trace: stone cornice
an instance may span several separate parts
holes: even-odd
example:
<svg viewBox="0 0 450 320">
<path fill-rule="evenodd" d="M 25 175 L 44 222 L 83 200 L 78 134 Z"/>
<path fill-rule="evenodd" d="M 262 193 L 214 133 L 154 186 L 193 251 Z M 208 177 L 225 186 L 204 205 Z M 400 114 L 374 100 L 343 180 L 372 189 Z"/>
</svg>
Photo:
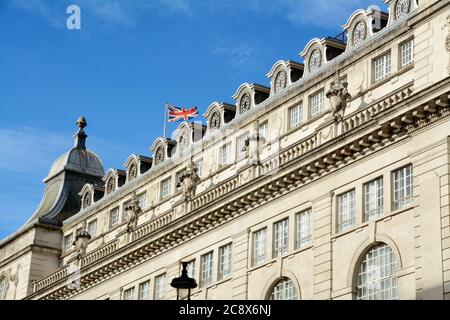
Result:
<svg viewBox="0 0 450 320">
<path fill-rule="evenodd" d="M 376 104 L 347 116 L 341 124 L 330 123 L 329 128 L 335 132 L 331 138 L 326 141 L 320 141 L 321 131 L 314 137 L 281 151 L 279 155 L 267 160 L 260 165 L 255 165 L 222 183 L 213 189 L 200 194 L 193 199 L 190 212 L 182 212 L 179 207 L 157 219 L 139 227 L 132 235 L 131 243 L 115 250 L 113 243 L 109 249 L 101 248 L 94 252 L 105 251 L 94 259 L 90 253 L 82 264 L 81 291 L 73 291 L 64 286 L 64 282 L 68 275 L 66 266 L 55 274 L 34 283 L 35 293 L 28 298 L 43 298 L 47 299 L 68 298 L 96 284 L 145 261 L 228 221 L 264 204 L 266 201 L 274 199 L 338 170 L 407 136 L 412 127 L 428 118 L 436 118 L 441 119 L 448 116 L 449 80 L 448 79 L 412 96 L 411 88 L 407 88 Z M 243 194 L 243 188 L 250 191 Z M 273 174 L 269 179 L 266 174 Z M 243 177 L 247 173 L 247 180 Z M 430 96 L 435 98 L 430 101 Z"/>
</svg>

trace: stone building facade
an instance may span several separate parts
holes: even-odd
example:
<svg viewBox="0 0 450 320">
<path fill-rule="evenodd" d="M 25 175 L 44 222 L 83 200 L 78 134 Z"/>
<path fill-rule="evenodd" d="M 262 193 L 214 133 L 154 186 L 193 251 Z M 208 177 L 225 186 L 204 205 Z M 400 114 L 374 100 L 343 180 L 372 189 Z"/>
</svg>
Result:
<svg viewBox="0 0 450 320">
<path fill-rule="evenodd" d="M 168 283 L 180 274 L 180 262 L 189 262 L 188 269 L 199 285 L 191 299 L 450 299 L 450 0 L 387 0 L 389 14 L 372 8 L 355 11 L 343 27 L 348 39 L 327 38 L 311 40 L 301 53 L 305 63 L 278 61 L 269 72 L 270 87 L 247 83 L 240 86 L 234 96 L 236 104 L 212 103 L 205 114 L 208 125 L 183 122 L 171 138 L 157 138 L 151 148 L 154 157 L 131 155 L 122 169 L 111 169 L 105 172 L 99 157 L 86 148 L 86 119 L 80 118 L 73 148 L 54 163 L 45 184 L 44 198 L 32 218 L 19 230 L 0 243 L 0 299 L 175 299 L 176 292 Z"/>
</svg>

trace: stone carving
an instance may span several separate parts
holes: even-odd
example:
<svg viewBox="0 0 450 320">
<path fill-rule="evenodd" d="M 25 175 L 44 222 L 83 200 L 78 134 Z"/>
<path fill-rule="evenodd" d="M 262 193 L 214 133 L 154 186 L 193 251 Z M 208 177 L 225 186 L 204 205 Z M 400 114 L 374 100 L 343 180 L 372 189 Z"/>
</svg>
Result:
<svg viewBox="0 0 450 320">
<path fill-rule="evenodd" d="M 253 129 L 253 133 L 249 135 L 245 142 L 243 150 L 249 158 L 249 163 L 259 163 L 259 156 L 261 151 L 263 147 L 266 142 L 266 139 L 259 134 L 257 125 L 256 123 Z"/>
<path fill-rule="evenodd" d="M 131 181 L 137 177 L 137 165 L 134 163 L 133 162 L 130 166 L 128 176 L 128 180 Z"/>
<path fill-rule="evenodd" d="M 187 165 L 186 171 L 180 176 L 180 178 L 177 187 L 182 187 L 184 201 L 188 201 L 192 200 L 195 195 L 197 186 L 201 181 L 201 180 L 197 173 L 198 172 L 198 168 L 196 168 L 192 162 Z"/>
<path fill-rule="evenodd" d="M 346 81 L 342 81 L 339 77 L 339 72 L 336 72 L 335 78 L 331 85 L 330 89 L 325 96 L 330 99 L 332 112 L 333 112 L 333 116 L 336 121 L 339 121 L 343 119 L 347 105 L 352 96 L 348 93 L 348 84 Z"/>
<path fill-rule="evenodd" d="M 131 201 L 124 207 L 125 213 L 125 218 L 127 225 L 127 232 L 132 232 L 137 229 L 139 213 L 140 215 L 142 211 L 142 210 L 140 206 L 138 197 L 136 195 L 134 192 Z"/>
<path fill-rule="evenodd" d="M 83 201 L 83 207 L 84 209 L 88 208 L 91 204 L 91 200 L 92 196 L 91 192 L 88 191 L 84 196 Z"/>
<path fill-rule="evenodd" d="M 77 259 L 80 259 L 85 255 L 86 251 L 89 241 L 92 237 L 91 236 L 86 229 L 87 226 L 86 221 L 84 221 L 80 230 L 77 231 L 73 244 L 76 248 L 75 254 Z"/>
<path fill-rule="evenodd" d="M 116 178 L 112 177 L 108 180 L 107 185 L 107 189 L 106 187 L 107 194 L 108 194 L 112 193 L 115 189 L 115 179 Z"/>
</svg>

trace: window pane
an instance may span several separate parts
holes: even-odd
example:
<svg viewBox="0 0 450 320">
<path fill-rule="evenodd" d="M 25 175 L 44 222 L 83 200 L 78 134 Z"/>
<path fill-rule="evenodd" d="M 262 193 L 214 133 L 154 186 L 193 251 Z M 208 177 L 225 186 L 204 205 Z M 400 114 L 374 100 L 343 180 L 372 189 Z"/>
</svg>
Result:
<svg viewBox="0 0 450 320">
<path fill-rule="evenodd" d="M 384 210 L 383 181 L 383 177 L 378 179 L 364 185 L 365 203 L 365 221 L 372 221 L 384 215 Z"/>
<path fill-rule="evenodd" d="M 110 213 L 110 228 L 112 228 L 118 225 L 119 223 L 119 208 L 114 208 Z"/>
<path fill-rule="evenodd" d="M 224 166 L 225 165 L 229 163 L 231 155 L 231 144 L 229 143 L 220 148 L 219 159 L 220 165 Z"/>
<path fill-rule="evenodd" d="M 357 300 L 389 300 L 398 299 L 398 295 L 396 271 L 397 270 L 396 259 L 394 254 L 390 247 L 385 244 L 380 244 L 370 250 L 365 256 L 365 258 L 360 267 L 357 286 L 358 290 L 357 295 Z"/>
<path fill-rule="evenodd" d="M 267 228 L 263 229 L 253 233 L 253 265 L 257 266 L 258 265 L 264 264 L 266 261 L 267 256 L 266 249 L 267 251 L 266 244 L 267 246 L 266 241 L 267 241 L 266 236 Z"/>
<path fill-rule="evenodd" d="M 394 184 L 394 210 L 398 210 L 408 206 L 412 204 L 413 198 L 413 179 L 412 174 L 413 174 L 411 165 L 400 169 L 394 172 L 393 177 L 394 181 L 393 186 Z"/>
<path fill-rule="evenodd" d="M 139 205 L 142 211 L 144 211 L 146 208 L 146 193 L 143 193 L 138 196 Z"/>
<path fill-rule="evenodd" d="M 148 281 L 145 282 L 140 284 L 139 289 L 139 300 L 149 300 L 150 282 Z"/>
<path fill-rule="evenodd" d="M 266 122 L 260 125 L 259 128 L 259 136 L 267 140 L 268 138 L 268 123 L 266 120 Z"/>
<path fill-rule="evenodd" d="M 401 45 L 400 48 L 400 52 L 401 66 L 402 68 L 406 67 L 410 65 L 414 62 L 414 51 L 413 53 L 414 47 L 414 42 L 413 40 L 409 40 Z"/>
<path fill-rule="evenodd" d="M 301 249 L 310 246 L 312 243 L 312 223 L 311 216 L 312 212 L 310 209 L 305 211 L 298 214 L 296 218 L 297 220 L 297 224 L 296 247 L 297 249 Z"/>
<path fill-rule="evenodd" d="M 274 257 L 279 257 L 286 254 L 288 251 L 288 230 L 289 226 L 288 223 L 288 219 L 284 220 L 274 224 Z"/>
<path fill-rule="evenodd" d="M 349 192 L 342 195 L 338 197 L 338 232 L 343 232 L 350 229 L 354 226 L 355 222 L 355 189 Z"/>
<path fill-rule="evenodd" d="M 311 117 L 313 118 L 318 116 L 323 113 L 325 109 L 324 106 L 324 93 L 323 91 L 319 92 L 319 93 L 312 96 L 311 95 L 310 101 Z"/>
<path fill-rule="evenodd" d="M 73 241 L 73 234 L 70 234 L 64 237 L 64 252 L 67 252 L 71 250 Z"/>
<path fill-rule="evenodd" d="M 232 270 L 232 246 L 233 245 L 229 244 L 220 248 L 219 249 L 219 280 L 223 279 L 227 277 L 231 276 Z"/>
<path fill-rule="evenodd" d="M 191 278 L 195 278 L 195 260 L 188 262 L 186 269 L 187 269 L 188 276 Z"/>
<path fill-rule="evenodd" d="M 164 299 L 165 295 L 165 274 L 158 276 L 155 279 L 155 300 L 160 300 Z"/>
<path fill-rule="evenodd" d="M 170 196 L 171 192 L 171 178 L 167 178 L 161 182 L 161 198 L 164 199 Z"/>
<path fill-rule="evenodd" d="M 291 279 L 285 278 L 277 283 L 274 287 L 270 297 L 271 300 L 297 300 L 298 298 L 296 289 Z"/>
<path fill-rule="evenodd" d="M 123 300 L 134 300 L 134 288 L 130 288 L 130 289 L 124 291 Z"/>
<path fill-rule="evenodd" d="M 299 127 L 303 121 L 303 109 L 302 105 L 298 105 L 289 109 L 289 128 L 292 129 Z"/>
<path fill-rule="evenodd" d="M 374 77 L 375 81 L 380 81 L 390 76 L 391 72 L 391 54 L 390 52 L 374 60 Z"/>
<path fill-rule="evenodd" d="M 206 254 L 201 257 L 201 272 L 200 283 L 200 287 L 203 287 L 208 285 L 212 283 L 212 279 L 213 261 L 213 252 L 209 252 L 211 253 Z"/>
<path fill-rule="evenodd" d="M 95 237 L 97 234 L 97 220 L 93 220 L 95 221 L 91 221 L 88 225 L 88 233 L 92 236 L 90 237 Z"/>
<path fill-rule="evenodd" d="M 245 156 L 246 152 L 246 141 L 250 135 L 247 133 L 241 136 L 237 139 L 237 151 L 238 157 L 241 157 Z"/>
</svg>

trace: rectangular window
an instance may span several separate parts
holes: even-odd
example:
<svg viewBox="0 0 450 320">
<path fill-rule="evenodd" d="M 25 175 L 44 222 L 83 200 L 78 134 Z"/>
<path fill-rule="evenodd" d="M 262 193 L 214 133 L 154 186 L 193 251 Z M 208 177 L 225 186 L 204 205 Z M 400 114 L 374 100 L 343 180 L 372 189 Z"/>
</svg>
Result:
<svg viewBox="0 0 450 320">
<path fill-rule="evenodd" d="M 352 228 L 355 224 L 355 190 L 346 193 L 342 195 L 338 196 L 338 232 L 343 232 Z"/>
<path fill-rule="evenodd" d="M 365 218 L 365 222 L 372 221 L 384 215 L 383 178 L 381 177 L 377 179 L 364 185 L 364 202 Z"/>
<path fill-rule="evenodd" d="M 289 129 L 294 129 L 300 126 L 303 121 L 303 108 L 301 104 L 300 105 L 294 106 L 289 109 Z"/>
<path fill-rule="evenodd" d="M 273 254 L 274 258 L 279 257 L 285 255 L 288 251 L 288 240 L 289 220 L 287 219 L 281 221 L 274 224 L 274 250 Z"/>
<path fill-rule="evenodd" d="M 413 203 L 413 179 L 412 164 L 398 170 L 394 171 L 393 175 L 394 193 L 394 210 L 398 210 L 408 206 Z"/>
<path fill-rule="evenodd" d="M 130 289 L 125 290 L 123 294 L 123 300 L 134 300 L 134 288 L 130 288 Z"/>
<path fill-rule="evenodd" d="M 247 153 L 247 149 L 246 142 L 249 136 L 248 132 L 244 134 L 237 138 L 237 152 L 238 158 L 244 158 Z"/>
<path fill-rule="evenodd" d="M 201 268 L 200 283 L 200 287 L 203 287 L 208 285 L 212 283 L 213 260 L 213 251 L 201 256 Z"/>
<path fill-rule="evenodd" d="M 374 79 L 375 82 L 381 81 L 390 76 L 391 72 L 391 53 L 389 52 L 385 54 L 384 55 L 377 58 L 373 61 Z"/>
<path fill-rule="evenodd" d="M 219 280 L 221 280 L 230 276 L 231 276 L 232 272 L 232 244 L 228 244 L 219 248 Z"/>
<path fill-rule="evenodd" d="M 94 221 L 89 222 L 88 227 L 88 232 L 93 238 L 96 237 L 97 233 L 97 220 L 92 220 Z"/>
<path fill-rule="evenodd" d="M 195 278 L 195 260 L 191 260 L 193 261 L 188 262 L 187 267 L 188 276 L 191 278 Z"/>
<path fill-rule="evenodd" d="M 141 283 L 139 286 L 139 300 L 149 300 L 150 288 L 150 281 L 148 281 Z"/>
<path fill-rule="evenodd" d="M 182 185 L 180 180 L 183 175 L 184 174 L 186 170 L 182 170 L 182 171 L 176 173 L 176 187 L 177 191 L 181 190 L 182 189 Z"/>
<path fill-rule="evenodd" d="M 146 208 L 146 193 L 143 193 L 139 195 L 138 196 L 139 205 L 142 211 L 144 211 Z"/>
<path fill-rule="evenodd" d="M 231 154 L 231 143 L 228 143 L 220 148 L 219 155 L 219 162 L 221 166 L 225 166 L 226 165 L 230 162 Z"/>
<path fill-rule="evenodd" d="M 119 223 L 119 209 L 118 207 L 113 209 L 110 212 L 109 221 L 109 225 L 110 229 L 118 225 Z"/>
<path fill-rule="evenodd" d="M 161 182 L 161 199 L 165 199 L 169 197 L 171 194 L 171 177 L 169 177 Z"/>
<path fill-rule="evenodd" d="M 268 139 L 268 121 L 267 121 L 263 123 L 259 126 L 259 136 L 267 141 Z"/>
<path fill-rule="evenodd" d="M 162 275 L 155 277 L 155 296 L 154 294 L 155 300 L 163 300 L 165 297 L 165 274 L 162 274 Z"/>
<path fill-rule="evenodd" d="M 257 266 L 265 263 L 267 258 L 267 228 L 263 229 L 253 233 L 253 265 Z"/>
<path fill-rule="evenodd" d="M 200 160 L 196 162 L 195 166 L 197 169 L 197 174 L 201 179 L 203 176 L 203 160 Z"/>
<path fill-rule="evenodd" d="M 296 223 L 297 227 L 296 242 L 296 249 L 302 249 L 311 245 L 312 243 L 312 211 L 313 210 L 309 209 L 304 211 L 297 214 L 296 219 L 297 219 Z"/>
<path fill-rule="evenodd" d="M 64 239 L 64 246 L 63 251 L 66 252 L 70 251 L 72 249 L 73 241 L 73 235 L 72 233 L 70 234 L 65 236 Z"/>
<path fill-rule="evenodd" d="M 405 42 L 400 45 L 400 67 L 403 68 L 407 67 L 413 64 L 414 60 L 414 40 L 412 39 Z"/>
<path fill-rule="evenodd" d="M 318 116 L 322 114 L 325 110 L 324 90 L 323 92 L 323 90 L 318 93 L 310 97 L 310 102 L 311 118 L 317 117 Z"/>
</svg>

